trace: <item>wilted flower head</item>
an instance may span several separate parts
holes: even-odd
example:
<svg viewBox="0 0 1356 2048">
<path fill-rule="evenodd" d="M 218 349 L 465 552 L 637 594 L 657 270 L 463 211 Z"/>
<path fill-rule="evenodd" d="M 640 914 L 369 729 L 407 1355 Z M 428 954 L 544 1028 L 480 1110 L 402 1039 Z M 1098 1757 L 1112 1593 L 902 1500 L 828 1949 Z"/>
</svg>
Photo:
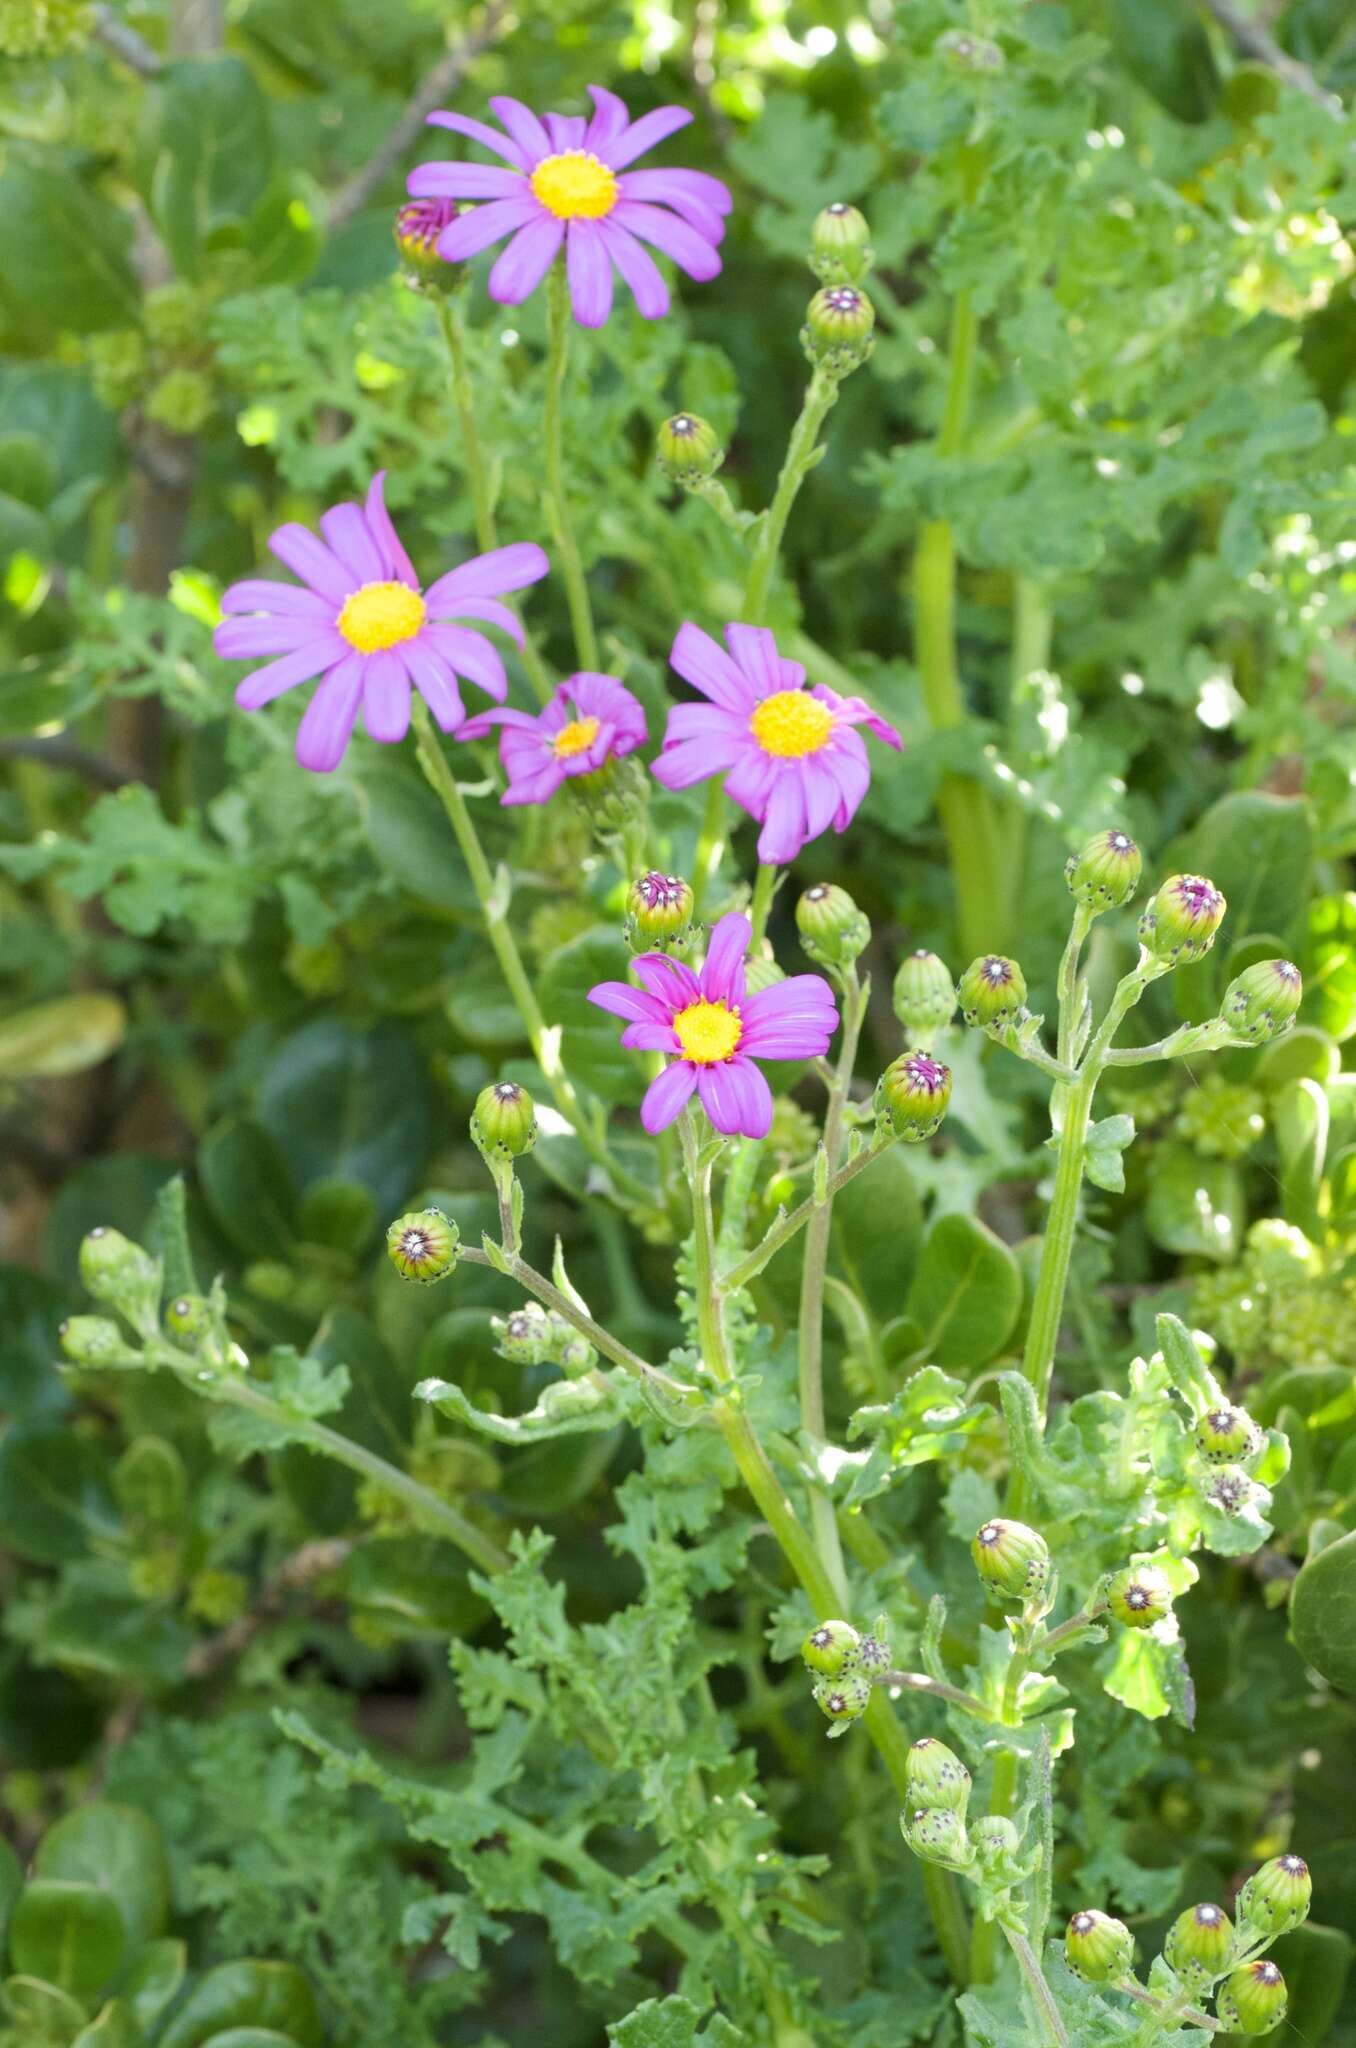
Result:
<svg viewBox="0 0 1356 2048">
<path fill-rule="evenodd" d="M 554 795 L 565 780 L 599 771 L 609 758 L 623 758 L 646 740 L 646 720 L 639 701 L 615 677 L 585 670 L 561 683 L 546 706 L 534 715 L 508 707 L 479 713 L 460 728 L 459 738 L 483 738 L 497 725 L 500 729 L 500 756 L 509 784 L 501 800 L 506 806 L 544 802 Z"/>
<path fill-rule="evenodd" d="M 394 238 L 397 249 L 407 269 L 415 279 L 453 282 L 459 274 L 439 254 L 437 245 L 441 235 L 457 219 L 460 209 L 452 200 L 421 199 L 407 201 L 397 212 L 394 227 Z"/>
<path fill-rule="evenodd" d="M 633 123 L 624 103 L 612 92 L 593 86 L 594 116 L 537 115 L 516 99 L 500 96 L 489 102 L 503 130 L 456 112 L 435 112 L 429 121 L 467 136 L 494 152 L 507 167 L 445 160 L 420 166 L 407 180 L 411 196 L 489 201 L 461 217 L 440 239 L 440 254 L 448 261 L 464 260 L 511 236 L 489 275 L 489 292 L 499 303 L 519 304 L 537 288 L 563 247 L 575 319 L 586 328 L 604 326 L 612 309 L 614 267 L 628 286 L 643 317 L 659 318 L 669 310 L 669 292 L 644 243 L 656 246 L 692 278 L 706 282 L 720 272 L 719 246 L 732 202 L 727 188 L 711 175 L 691 170 L 628 170 L 633 161 L 693 119 L 687 108 L 659 107 Z"/>
<path fill-rule="evenodd" d="M 628 1048 L 669 1053 L 671 1062 L 649 1087 L 641 1107 L 642 1124 L 652 1134 L 664 1129 L 680 1115 L 695 1089 L 713 1126 L 724 1134 L 763 1138 L 771 1128 L 772 1092 L 755 1059 L 793 1060 L 817 1057 L 826 1051 L 839 1018 L 830 985 L 817 975 L 791 977 L 747 997 L 744 958 L 751 935 L 750 921 L 733 912 L 717 922 L 700 973 L 659 953 L 639 955 L 632 964 L 642 989 L 620 982 L 603 982 L 588 992 L 591 1003 L 629 1020 L 620 1042 Z"/>
<path fill-rule="evenodd" d="M 679 629 L 669 658 L 674 669 L 710 701 L 705 704 L 682 704 L 672 708 L 660 755 L 652 765 L 655 777 L 669 789 L 685 788 L 714 774 L 724 774 L 727 796 L 763 823 L 756 852 L 762 864 L 789 863 L 804 845 L 830 828 L 844 831 L 861 802 L 871 778 L 866 749 L 855 727 L 861 724 L 896 750 L 903 745 L 898 732 L 859 698 L 843 698 L 823 684 L 806 690 L 804 666 L 779 655 L 771 631 L 743 624 L 729 624 L 725 634 L 728 651 L 690 622 Z"/>
<path fill-rule="evenodd" d="M 442 731 L 454 732 L 466 717 L 457 679 L 464 676 L 497 700 L 507 695 L 503 658 L 484 634 L 456 621 L 476 620 L 495 625 L 521 645 L 523 628 L 498 598 L 544 577 L 549 565 L 540 546 L 518 543 L 470 559 L 423 591 L 383 503 L 384 473 L 375 475 L 363 506 L 346 502 L 321 515 L 322 541 L 300 524 L 285 524 L 270 537 L 270 550 L 303 580 L 301 585 L 249 579 L 231 585 L 221 602 L 228 617 L 215 629 L 214 649 L 226 659 L 274 657 L 248 674 L 236 690 L 236 704 L 253 711 L 297 685 L 322 676 L 300 724 L 295 751 L 301 765 L 319 773 L 335 769 L 345 752 L 361 707 L 370 738 L 387 743 L 403 739 L 410 723 L 411 687 L 417 687 Z"/>
</svg>

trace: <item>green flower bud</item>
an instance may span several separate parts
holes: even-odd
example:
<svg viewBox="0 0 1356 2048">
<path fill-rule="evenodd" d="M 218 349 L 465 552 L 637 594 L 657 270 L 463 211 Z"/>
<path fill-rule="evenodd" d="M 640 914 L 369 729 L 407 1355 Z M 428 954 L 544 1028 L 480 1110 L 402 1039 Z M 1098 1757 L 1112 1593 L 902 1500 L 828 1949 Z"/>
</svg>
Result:
<svg viewBox="0 0 1356 2048">
<path fill-rule="evenodd" d="M 1121 907 L 1130 900 L 1139 884 L 1142 866 L 1140 850 L 1132 838 L 1122 830 L 1114 828 L 1090 838 L 1077 853 L 1070 856 L 1065 867 L 1066 881 L 1076 901 L 1095 914 Z"/>
<path fill-rule="evenodd" d="M 753 996 L 786 980 L 785 972 L 771 959 L 754 957 L 745 962 L 746 996 Z"/>
<path fill-rule="evenodd" d="M 837 376 L 845 375 L 862 364 L 870 353 L 875 316 L 871 301 L 852 284 L 825 286 L 810 302 L 801 336 L 802 344 L 811 360 Z"/>
<path fill-rule="evenodd" d="M 1006 60 L 1001 46 L 986 38 L 976 36 L 965 30 L 953 29 L 942 33 L 933 45 L 933 50 L 957 72 L 976 74 L 997 74 L 1004 70 Z"/>
<path fill-rule="evenodd" d="M 657 435 L 657 455 L 662 472 L 672 481 L 689 488 L 715 475 L 724 462 L 724 450 L 714 429 L 707 421 L 692 413 L 679 412 L 662 423 Z"/>
<path fill-rule="evenodd" d="M 1224 2027 L 1230 2031 L 1251 2035 L 1270 2033 L 1285 2017 L 1288 1999 L 1284 1978 L 1278 1966 L 1265 1957 L 1251 1962 L 1234 1971 L 1216 1994 L 1216 2012 Z"/>
<path fill-rule="evenodd" d="M 819 883 L 803 892 L 796 905 L 795 920 L 805 952 L 819 964 L 830 967 L 844 967 L 854 962 L 870 940 L 870 924 L 848 893 L 836 885 Z"/>
<path fill-rule="evenodd" d="M 1176 874 L 1162 884 L 1146 908 L 1139 922 L 1139 943 L 1159 962 L 1175 965 L 1200 959 L 1209 950 L 1223 920 L 1227 906 L 1224 896 L 1207 877 Z"/>
<path fill-rule="evenodd" d="M 440 237 L 457 219 L 463 209 L 453 200 L 424 198 L 409 201 L 398 209 L 393 226 L 395 244 L 410 283 L 439 292 L 452 292 L 464 284 L 469 274 L 465 262 L 448 262 L 439 255 L 437 245 Z"/>
<path fill-rule="evenodd" d="M 190 435 L 199 431 L 211 415 L 214 402 L 212 384 L 202 372 L 183 367 L 170 369 L 154 384 L 145 400 L 146 417 L 178 434 Z"/>
<path fill-rule="evenodd" d="M 628 946 L 635 952 L 654 950 L 669 952 L 682 947 L 691 936 L 694 905 L 693 890 L 684 878 L 650 870 L 633 882 L 628 893 L 623 935 Z"/>
<path fill-rule="evenodd" d="M 957 992 L 963 1016 L 968 1025 L 986 1029 L 1004 1025 L 1016 1017 L 1025 1005 L 1027 989 L 1023 972 L 1016 961 L 1000 956 L 989 955 L 976 958 L 962 977 Z"/>
<path fill-rule="evenodd" d="M 971 1843 L 981 1863 L 990 1867 L 1011 1861 L 1017 1857 L 1020 1847 L 1020 1837 L 1014 1823 L 1004 1815 L 987 1815 L 975 1823 L 970 1832 Z"/>
<path fill-rule="evenodd" d="M 423 1284 L 433 1284 L 455 1270 L 459 1254 L 459 1231 L 457 1225 L 435 1206 L 420 1211 L 407 1213 L 392 1223 L 387 1232 L 388 1257 L 403 1278 Z"/>
<path fill-rule="evenodd" d="M 565 1419 L 592 1412 L 609 1398 L 606 1390 L 590 1380 L 561 1380 L 543 1389 L 538 1405 L 543 1414 L 553 1419 Z"/>
<path fill-rule="evenodd" d="M 878 1635 L 873 1633 L 862 1636 L 856 1654 L 855 1667 L 867 1675 L 883 1672 L 890 1668 L 891 1656 L 888 1642 Z"/>
<path fill-rule="evenodd" d="M 1123 1625 L 1135 1629 L 1148 1629 L 1170 1613 L 1174 1596 L 1171 1584 L 1163 1572 L 1153 1565 L 1141 1563 L 1124 1567 L 1109 1582 L 1106 1593 L 1108 1609 Z"/>
<path fill-rule="evenodd" d="M 1261 1434 L 1245 1411 L 1229 1404 L 1208 1411 L 1199 1419 L 1193 1443 L 1198 1454 L 1210 1465 L 1245 1465 L 1261 1448 Z"/>
<path fill-rule="evenodd" d="M 813 1697 L 827 1718 L 834 1721 L 846 1722 L 860 1717 L 869 1703 L 873 1689 L 870 1679 L 848 1668 L 835 1677 L 818 1679 L 812 1687 Z"/>
<path fill-rule="evenodd" d="M 1251 1044 L 1259 1044 L 1281 1035 L 1293 1021 L 1302 1001 L 1303 983 L 1299 970 L 1292 962 L 1277 959 L 1258 963 L 1247 969 L 1230 984 L 1223 999 L 1220 1014 L 1236 1036 L 1244 1038 Z"/>
<path fill-rule="evenodd" d="M 820 210 L 813 224 L 809 265 L 825 286 L 855 283 L 868 273 L 875 260 L 867 221 L 856 207 L 839 200 Z"/>
<path fill-rule="evenodd" d="M 951 1094 L 951 1072 L 947 1066 L 920 1049 L 898 1056 L 886 1069 L 877 1084 L 874 1101 L 878 1130 L 889 1129 L 909 1142 L 921 1142 L 934 1135 L 945 1117 Z"/>
<path fill-rule="evenodd" d="M 536 1143 L 538 1132 L 532 1098 L 524 1088 L 510 1081 L 499 1081 L 483 1089 L 477 1099 L 471 1120 L 470 1130 L 473 1141 L 486 1159 L 502 1161 L 522 1156 L 530 1151 Z"/>
<path fill-rule="evenodd" d="M 925 1860 L 943 1863 L 952 1867 L 964 1867 L 974 1859 L 961 1813 L 947 1808 L 920 1808 L 902 1810 L 900 1817 L 900 1827 L 906 1842 L 913 1852 Z"/>
<path fill-rule="evenodd" d="M 898 969 L 893 986 L 893 1007 L 911 1042 L 918 1045 L 930 1044 L 936 1032 L 950 1023 L 957 1008 L 956 986 L 949 969 L 935 953 L 920 949 L 905 959 Z"/>
<path fill-rule="evenodd" d="M 910 1746 L 906 1762 L 907 1797 L 911 1806 L 929 1809 L 944 1809 L 964 1816 L 971 1789 L 971 1773 L 947 1745 L 933 1737 L 921 1737 Z"/>
<path fill-rule="evenodd" d="M 60 1322 L 58 1333 L 63 1352 L 72 1363 L 95 1368 L 138 1362 L 139 1354 L 130 1348 L 117 1324 L 106 1318 L 91 1316 L 75 1316 Z"/>
<path fill-rule="evenodd" d="M 118 1308 L 134 1322 L 158 1311 L 161 1273 L 158 1263 L 142 1248 L 114 1229 L 100 1226 L 89 1233 L 83 1241 L 79 1256 L 81 1278 L 88 1292 L 99 1302 Z"/>
<path fill-rule="evenodd" d="M 1029 1601 L 1039 1596 L 1048 1581 L 1050 1564 L 1048 1546 L 1040 1534 L 1026 1525 L 1012 1520 L 994 1519 L 981 1526 L 972 1542 L 972 1555 L 980 1578 L 988 1588 L 1000 1595 Z"/>
<path fill-rule="evenodd" d="M 1072 1972 L 1085 1982 L 1115 1984 L 1127 1978 L 1133 1965 L 1135 1944 L 1132 1935 L 1123 1922 L 1096 1909 L 1084 1909 L 1074 1914 L 1068 1924 L 1065 1939 L 1065 1960 Z"/>
<path fill-rule="evenodd" d="M 559 1334 L 556 1319 L 535 1301 L 528 1301 L 505 1318 L 491 1317 L 491 1327 L 499 1354 L 508 1361 L 527 1366 L 535 1366 L 548 1362 L 554 1355 Z"/>
<path fill-rule="evenodd" d="M 1234 1949 L 1234 1931 L 1228 1916 L 1220 1906 L 1210 1903 L 1203 1903 L 1186 1910 L 1175 1920 L 1166 1937 L 1163 1953 L 1169 1965 L 1185 1983 L 1201 1989 L 1227 1970 Z"/>
<path fill-rule="evenodd" d="M 1205 1474 L 1198 1487 L 1203 1499 L 1218 1512 L 1231 1517 L 1244 1512 L 1255 1492 L 1254 1483 L 1239 1466 L 1226 1466 Z"/>
<path fill-rule="evenodd" d="M 1308 1916 L 1313 1884 L 1307 1865 L 1299 1855 L 1288 1853 L 1267 1862 L 1245 1882 L 1238 1896 L 1237 1911 L 1239 1922 L 1258 1935 L 1273 1937 L 1288 1931 L 1301 1923 Z"/>
<path fill-rule="evenodd" d="M 164 1312 L 165 1325 L 171 1334 L 192 1344 L 200 1341 L 212 1331 L 213 1317 L 210 1305 L 206 1298 L 198 1294 L 183 1294 L 172 1299 L 166 1306 Z"/>
<path fill-rule="evenodd" d="M 806 1665 L 813 1671 L 826 1678 L 836 1678 L 856 1662 L 861 1639 L 857 1631 L 844 1620 L 831 1619 L 820 1623 L 805 1637 L 801 1652 Z"/>
</svg>

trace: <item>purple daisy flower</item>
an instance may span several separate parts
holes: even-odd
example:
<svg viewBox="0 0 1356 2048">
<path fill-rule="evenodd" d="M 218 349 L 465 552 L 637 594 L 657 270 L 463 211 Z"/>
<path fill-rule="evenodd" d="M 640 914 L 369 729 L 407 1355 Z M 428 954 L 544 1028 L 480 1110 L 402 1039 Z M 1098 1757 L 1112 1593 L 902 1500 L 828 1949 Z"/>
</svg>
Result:
<svg viewBox="0 0 1356 2048">
<path fill-rule="evenodd" d="M 469 740 L 484 737 L 496 726 L 500 727 L 500 757 L 509 782 L 501 801 L 506 805 L 545 803 L 567 779 L 599 771 L 609 757 L 623 757 L 645 742 L 647 731 L 643 707 L 617 678 L 598 672 L 578 672 L 560 684 L 548 704 L 535 716 L 509 707 L 479 713 L 460 729 L 459 737 Z"/>
<path fill-rule="evenodd" d="M 270 537 L 269 550 L 303 580 L 301 585 L 250 579 L 233 584 L 222 596 L 222 609 L 230 615 L 215 629 L 214 648 L 224 659 L 276 657 L 247 675 L 236 690 L 236 704 L 251 711 L 318 675 L 323 678 L 301 720 L 295 749 L 299 764 L 318 773 L 333 770 L 344 755 L 361 707 L 369 737 L 382 743 L 403 740 L 410 722 L 411 686 L 417 687 L 442 731 L 455 732 L 466 718 L 457 678 L 468 679 L 498 701 L 506 697 L 507 679 L 500 653 L 483 634 L 458 621 L 475 620 L 497 626 L 522 646 L 523 629 L 499 597 L 538 580 L 548 572 L 547 556 L 536 544 L 518 543 L 471 558 L 423 591 L 383 503 L 384 472 L 375 475 L 364 506 L 344 503 L 321 515 L 323 542 L 299 523 L 285 524 Z"/>
<path fill-rule="evenodd" d="M 629 1021 L 620 1039 L 623 1047 L 668 1053 L 672 1060 L 649 1086 L 641 1107 L 642 1125 L 653 1135 L 678 1118 L 695 1089 L 713 1126 L 722 1133 L 759 1139 L 768 1135 L 773 1111 L 771 1090 L 755 1060 L 811 1059 L 826 1052 L 839 1019 L 831 986 L 819 975 L 794 976 L 746 998 L 744 958 L 752 932 L 748 918 L 730 913 L 716 923 L 700 973 L 660 953 L 641 954 L 631 963 L 642 989 L 620 982 L 604 982 L 589 991 L 590 1002 Z"/>
<path fill-rule="evenodd" d="M 646 319 L 662 317 L 669 309 L 668 289 L 644 242 L 657 247 L 693 279 L 708 281 L 721 271 L 717 250 L 732 203 L 727 187 L 709 174 L 691 170 L 627 170 L 637 158 L 693 119 L 689 110 L 676 106 L 658 108 L 632 123 L 625 104 L 609 90 L 590 86 L 594 116 L 537 115 L 514 98 L 496 97 L 489 102 L 506 133 L 465 115 L 436 111 L 429 121 L 459 132 L 495 152 L 510 168 L 460 161 L 440 161 L 418 167 L 407 182 L 411 196 L 489 201 L 449 227 L 439 239 L 439 252 L 449 261 L 464 260 L 511 236 L 489 275 L 489 294 L 502 304 L 520 304 L 537 288 L 564 244 L 573 315 L 582 327 L 601 327 L 611 314 L 614 266 Z"/>
<path fill-rule="evenodd" d="M 876 737 L 898 750 L 902 745 L 899 733 L 858 697 L 843 698 L 823 684 L 805 691 L 805 667 L 779 655 L 771 631 L 741 623 L 726 627 L 728 654 L 706 633 L 688 622 L 679 629 L 669 658 L 674 669 L 711 701 L 674 706 L 653 772 L 668 789 L 682 789 L 715 774 L 724 774 L 726 794 L 763 824 L 756 851 L 761 864 L 787 864 L 810 841 L 831 827 L 841 833 L 853 817 L 869 785 L 870 773 L 865 743 L 853 728 L 864 724 Z"/>
</svg>

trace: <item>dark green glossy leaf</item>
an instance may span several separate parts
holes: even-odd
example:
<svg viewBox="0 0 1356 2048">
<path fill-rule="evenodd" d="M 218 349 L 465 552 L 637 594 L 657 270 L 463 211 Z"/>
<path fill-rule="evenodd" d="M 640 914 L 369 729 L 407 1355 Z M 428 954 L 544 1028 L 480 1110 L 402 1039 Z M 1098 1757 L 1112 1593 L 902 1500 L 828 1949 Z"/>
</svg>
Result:
<svg viewBox="0 0 1356 2048">
<path fill-rule="evenodd" d="M 14 1908 L 10 1926 L 10 1962 L 20 1974 L 36 1977 L 80 1999 L 91 1997 L 113 1977 L 123 1959 L 127 1943 L 126 1927 L 113 1896 L 93 1884 L 37 1877 L 28 1883 Z"/>
<path fill-rule="evenodd" d="M 0 1442 L 0 1541 L 22 1556 L 50 1565 L 84 1556 L 89 1549 L 117 1541 L 120 1519 L 112 1491 L 110 1461 L 94 1440 L 52 1424 L 33 1423 L 16 1426 Z"/>
<path fill-rule="evenodd" d="M 1290 1602 L 1291 1629 L 1299 1654 L 1333 1685 L 1348 1691 L 1356 1691 L 1356 1531 L 1334 1542 L 1307 1561 L 1295 1581 Z"/>
<path fill-rule="evenodd" d="M 978 1368 L 1001 1352 L 1013 1329 L 1020 1309 L 1022 1286 L 1019 1268 L 1009 1248 L 981 1222 L 961 1214 L 941 1218 L 927 1237 L 907 1300 L 907 1315 L 922 1329 L 922 1345 L 932 1360 L 944 1368 Z"/>
<path fill-rule="evenodd" d="M 321 2028 L 311 1987 L 301 1972 L 286 1963 L 240 1960 L 214 1968 L 196 1984 L 163 2031 L 156 2048 L 206 2048 L 214 2036 L 233 2028 L 250 2026 L 287 2034 L 302 2048 L 321 2048 Z"/>
</svg>

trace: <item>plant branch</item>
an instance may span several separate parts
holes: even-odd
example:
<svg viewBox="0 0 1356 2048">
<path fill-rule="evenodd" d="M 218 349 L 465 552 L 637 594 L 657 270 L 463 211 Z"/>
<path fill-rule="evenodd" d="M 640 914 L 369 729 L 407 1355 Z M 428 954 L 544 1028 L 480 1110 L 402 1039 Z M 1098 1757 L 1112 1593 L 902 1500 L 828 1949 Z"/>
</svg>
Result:
<svg viewBox="0 0 1356 2048">
<path fill-rule="evenodd" d="M 829 1177 L 825 1190 L 824 1204 L 811 1194 L 792 1212 L 782 1214 L 759 1243 L 745 1257 L 719 1277 L 720 1290 L 727 1295 L 746 1285 L 761 1272 L 775 1254 L 810 1221 L 815 1212 L 876 1159 L 897 1139 L 888 1134 L 883 1140 L 863 1146 L 858 1153 Z"/>
<path fill-rule="evenodd" d="M 1232 39 L 1243 54 L 1271 70 L 1292 87 L 1329 112 L 1340 115 L 1343 110 L 1341 99 L 1321 86 L 1306 66 L 1283 50 L 1260 23 L 1250 18 L 1231 0 L 1203 0 L 1206 10 Z"/>
<path fill-rule="evenodd" d="M 94 37 L 117 59 L 144 79 L 153 79 L 163 70 L 165 59 L 136 31 L 118 17 L 110 5 L 98 3 L 94 10 Z"/>
<path fill-rule="evenodd" d="M 564 580 L 578 664 L 581 670 L 596 671 L 599 666 L 599 654 L 586 578 L 570 516 L 564 464 L 564 395 L 572 317 L 568 279 L 562 259 L 554 263 L 548 277 L 548 340 L 545 424 L 546 508 Z"/>
</svg>

